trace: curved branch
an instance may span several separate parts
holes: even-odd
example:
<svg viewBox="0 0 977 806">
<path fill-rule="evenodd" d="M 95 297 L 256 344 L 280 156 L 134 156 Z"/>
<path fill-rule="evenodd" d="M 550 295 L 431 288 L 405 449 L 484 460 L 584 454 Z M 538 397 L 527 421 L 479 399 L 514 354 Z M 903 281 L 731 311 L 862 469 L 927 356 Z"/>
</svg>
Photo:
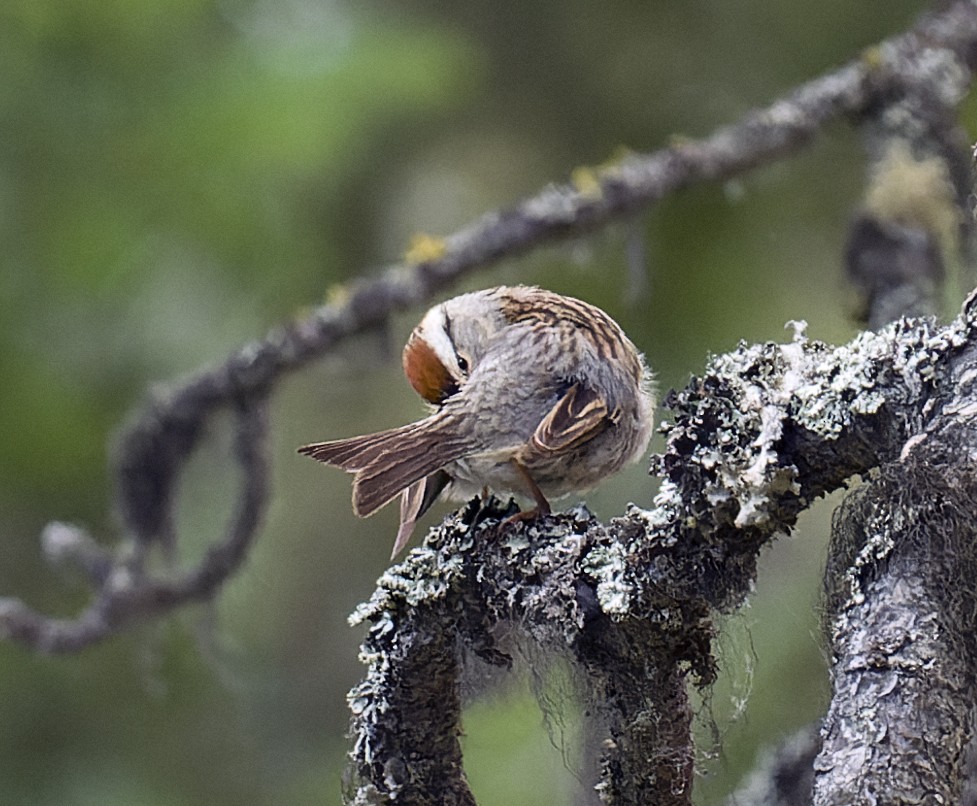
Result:
<svg viewBox="0 0 977 806">
<path fill-rule="evenodd" d="M 55 619 L 43 615 L 14 598 L 0 598 L 0 637 L 18 642 L 38 651 L 52 653 L 75 652 L 106 638 L 133 624 L 150 617 L 160 617 L 186 604 L 210 599 L 241 564 L 261 523 L 268 497 L 268 462 L 265 446 L 267 412 L 264 399 L 240 402 L 236 412 L 235 456 L 244 476 L 234 509 L 222 539 L 211 547 L 197 566 L 185 572 L 165 577 L 150 574 L 132 557 L 120 557 L 108 564 L 106 554 L 85 552 L 85 540 L 69 535 L 68 555 L 94 559 L 95 579 L 100 582 L 95 600 L 74 619 Z"/>
</svg>

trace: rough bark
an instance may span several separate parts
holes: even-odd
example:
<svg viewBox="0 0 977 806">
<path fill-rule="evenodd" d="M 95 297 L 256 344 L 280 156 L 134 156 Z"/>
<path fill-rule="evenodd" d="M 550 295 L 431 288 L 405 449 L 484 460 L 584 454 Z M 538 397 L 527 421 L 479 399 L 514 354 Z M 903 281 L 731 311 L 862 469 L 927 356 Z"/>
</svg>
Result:
<svg viewBox="0 0 977 806">
<path fill-rule="evenodd" d="M 977 595 L 972 581 L 977 570 L 977 546 L 974 510 L 977 499 L 977 396 L 977 357 L 969 351 L 952 372 L 953 396 L 948 402 L 932 401 L 939 412 L 907 445 L 898 460 L 882 469 L 877 478 L 850 497 L 836 517 L 831 563 L 826 570 L 831 637 L 833 699 L 823 727 L 824 744 L 816 765 L 815 804 L 925 804 L 960 803 L 966 779 L 965 753 L 972 736 L 977 676 Z"/>
</svg>

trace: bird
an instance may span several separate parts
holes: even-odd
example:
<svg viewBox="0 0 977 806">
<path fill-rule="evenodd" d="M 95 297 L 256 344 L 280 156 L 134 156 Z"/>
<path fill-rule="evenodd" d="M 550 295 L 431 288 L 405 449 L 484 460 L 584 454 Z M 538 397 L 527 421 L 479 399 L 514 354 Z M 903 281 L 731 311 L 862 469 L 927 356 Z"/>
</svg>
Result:
<svg viewBox="0 0 977 806">
<path fill-rule="evenodd" d="M 400 495 L 400 521 L 391 560 L 406 546 L 418 520 L 439 497 L 461 501 L 498 492 L 532 500 L 536 506 L 513 517 L 521 521 L 551 514 L 549 499 L 586 491 L 645 453 L 652 432 L 655 401 L 653 378 L 643 356 L 611 317 L 595 305 L 534 286 L 499 286 L 460 295 L 432 307 L 410 334 L 401 359 L 407 380 L 428 405 L 429 414 L 416 422 L 371 434 L 304 445 L 297 452 L 354 474 L 352 502 L 354 514 L 366 518 Z"/>
</svg>

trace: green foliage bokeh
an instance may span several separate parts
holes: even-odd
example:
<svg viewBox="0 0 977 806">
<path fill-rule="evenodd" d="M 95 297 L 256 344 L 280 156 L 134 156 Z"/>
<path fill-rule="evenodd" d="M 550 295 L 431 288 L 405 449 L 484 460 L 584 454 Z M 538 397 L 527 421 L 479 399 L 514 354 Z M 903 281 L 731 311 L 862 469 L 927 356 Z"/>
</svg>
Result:
<svg viewBox="0 0 977 806">
<path fill-rule="evenodd" d="M 626 148 L 650 152 L 674 134 L 700 136 L 897 31 L 918 11 L 911 3 L 651 2 L 354 3 L 329 0 L 7 0 L 0 9 L 0 502 L 0 595 L 18 595 L 45 611 L 69 616 L 86 602 L 80 581 L 43 564 L 36 537 L 50 519 L 82 523 L 108 545 L 117 537 L 110 467 L 113 435 L 151 384 L 176 379 L 320 301 L 329 287 L 397 259 L 414 231 L 441 234 Z M 272 408 L 275 498 L 265 527 L 247 565 L 212 608 L 198 608 L 70 657 L 42 658 L 8 644 L 0 647 L 0 804 L 306 804 L 338 802 L 347 717 L 344 694 L 362 672 L 356 658 L 358 636 L 344 621 L 385 565 L 394 523 L 391 512 L 361 523 L 348 512 L 348 479 L 295 457 L 299 443 L 394 425 L 420 413 L 393 358 L 414 316 L 395 321 L 390 334 L 359 338 L 280 389 Z M 796 157 L 724 185 L 694 188 L 602 233 L 479 273 L 467 287 L 525 280 L 587 298 L 613 312 L 649 357 L 663 389 L 684 383 L 706 358 L 743 340 L 782 339 L 789 319 L 808 319 L 814 337 L 840 341 L 850 334 L 839 268 L 845 225 L 860 192 L 862 161 L 856 136 L 838 125 Z M 828 508 L 820 509 L 795 538 L 767 554 L 754 607 L 720 649 L 729 677 L 703 710 L 706 741 L 713 721 L 730 740 L 702 786 L 703 802 L 714 802 L 748 768 L 758 747 L 814 718 L 825 696 L 814 603 Z M 531 695 L 518 686 L 468 713 L 468 764 L 481 803 L 540 803 L 539 791 L 572 792 L 573 778 L 547 737 Z M 192 561 L 218 529 L 234 482 L 226 436 L 219 422 L 182 483 L 183 560 Z M 648 506 L 654 487 L 637 467 L 594 495 L 591 506 L 608 518 L 631 499 Z M 646 250 L 646 289 L 639 294 L 625 254 L 636 237 Z M 747 716 L 731 721 L 740 696 Z"/>
</svg>

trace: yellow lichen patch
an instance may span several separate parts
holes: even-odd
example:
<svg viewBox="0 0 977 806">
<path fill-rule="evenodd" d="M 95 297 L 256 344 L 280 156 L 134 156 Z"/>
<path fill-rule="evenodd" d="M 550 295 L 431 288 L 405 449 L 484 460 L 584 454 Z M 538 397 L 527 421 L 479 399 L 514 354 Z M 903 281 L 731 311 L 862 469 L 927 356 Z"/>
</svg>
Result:
<svg viewBox="0 0 977 806">
<path fill-rule="evenodd" d="M 892 221 L 908 226 L 920 227 L 935 236 L 945 254 L 951 254 L 956 250 L 961 216 L 955 201 L 955 194 L 945 162 L 932 154 L 919 158 L 913 155 L 908 144 L 897 140 L 874 168 L 865 200 L 865 208 L 879 219 Z"/>
<path fill-rule="evenodd" d="M 332 305 L 337 307 L 341 306 L 347 302 L 350 296 L 349 288 L 345 285 L 341 284 L 334 284 L 327 289 L 324 300 L 325 304 Z"/>
<path fill-rule="evenodd" d="M 404 255 L 405 262 L 412 264 L 424 263 L 440 259 L 446 254 L 447 246 L 444 239 L 436 237 L 423 233 L 418 233 L 411 236 L 408 247 Z"/>
<path fill-rule="evenodd" d="M 635 151 L 627 145 L 620 144 L 613 149 L 611 154 L 603 164 L 605 167 L 611 167 L 621 163 L 635 155 Z"/>
<path fill-rule="evenodd" d="M 589 198 L 600 198 L 602 194 L 602 190 L 598 173 L 594 168 L 587 166 L 581 166 L 574 169 L 571 173 L 571 182 L 576 191 L 583 196 Z"/>
<path fill-rule="evenodd" d="M 865 48 L 862 52 L 861 59 L 868 70 L 875 71 L 879 69 L 883 66 L 883 55 L 881 47 L 875 45 Z"/>
<path fill-rule="evenodd" d="M 621 164 L 635 153 L 632 150 L 622 145 L 615 149 L 611 156 L 596 166 L 579 166 L 571 171 L 570 179 L 573 187 L 581 196 L 590 199 L 600 199 L 603 195 L 602 180 L 619 178 L 621 174 Z"/>
<path fill-rule="evenodd" d="M 616 174 L 620 172 L 621 165 L 635 155 L 635 152 L 630 148 L 624 145 L 619 145 L 613 150 L 611 154 L 599 167 L 601 174 Z"/>
</svg>

